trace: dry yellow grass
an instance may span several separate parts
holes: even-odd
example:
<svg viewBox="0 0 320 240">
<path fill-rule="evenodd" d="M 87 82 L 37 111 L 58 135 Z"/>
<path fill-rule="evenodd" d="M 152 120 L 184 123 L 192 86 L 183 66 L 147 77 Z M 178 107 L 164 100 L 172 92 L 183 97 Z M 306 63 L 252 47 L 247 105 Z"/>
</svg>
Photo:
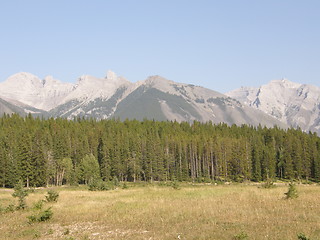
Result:
<svg viewBox="0 0 320 240">
<path fill-rule="evenodd" d="M 103 192 L 93 192 L 82 190 L 58 189 L 60 196 L 57 203 L 46 204 L 45 207 L 51 206 L 54 213 L 53 218 L 47 222 L 29 225 L 26 216 L 31 215 L 32 210 L 14 212 L 0 215 L 0 239 L 98 239 L 233 239 L 236 234 L 247 233 L 249 239 L 298 239 L 297 234 L 302 232 L 312 239 L 320 239 L 320 186 L 298 185 L 299 198 L 292 200 L 284 200 L 284 194 L 287 190 L 287 185 L 271 189 L 264 189 L 248 185 L 237 185 L 221 186 L 205 185 L 199 186 L 185 185 L 179 191 L 169 187 L 153 186 L 139 186 Z M 0 202 L 2 206 L 12 201 L 11 192 L 0 188 Z M 42 190 L 28 196 L 28 207 L 38 200 L 44 198 L 46 190 Z"/>
</svg>

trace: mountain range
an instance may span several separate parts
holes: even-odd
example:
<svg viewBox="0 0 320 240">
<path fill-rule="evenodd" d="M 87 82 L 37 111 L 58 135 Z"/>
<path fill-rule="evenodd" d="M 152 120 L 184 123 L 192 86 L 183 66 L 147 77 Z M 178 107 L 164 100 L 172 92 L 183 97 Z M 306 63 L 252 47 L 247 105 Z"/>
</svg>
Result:
<svg viewBox="0 0 320 240">
<path fill-rule="evenodd" d="M 319 133 L 320 117 L 320 89 L 313 86 L 297 84 L 285 80 L 273 81 L 259 88 L 243 88 L 230 92 L 225 95 L 203 87 L 180 83 L 168 80 L 160 76 L 151 76 L 145 80 L 132 83 L 122 77 L 118 77 L 114 72 L 108 71 L 106 78 L 98 78 L 86 75 L 80 77 L 75 84 L 62 82 L 50 76 L 41 79 L 31 73 L 16 73 L 0 84 L 0 114 L 7 113 L 16 113 L 23 115 L 30 113 L 35 116 L 54 117 L 61 117 L 69 119 L 80 117 L 101 119 L 118 118 L 122 120 L 129 119 L 151 119 L 163 121 L 168 120 L 184 121 L 191 122 L 195 120 L 203 122 L 210 121 L 217 123 L 223 122 L 229 124 L 247 124 L 256 126 L 260 124 L 269 127 L 276 125 L 283 128 L 290 126 L 299 127 L 306 131 L 310 130 Z"/>
<path fill-rule="evenodd" d="M 283 78 L 282 80 L 274 80 L 265 85 L 263 85 L 257 88 L 243 87 L 225 94 L 228 96 L 235 99 L 248 106 L 261 111 L 290 126 L 296 128 L 300 127 L 304 131 L 308 131 L 320 133 L 320 87 L 304 84 L 295 83 Z"/>
</svg>

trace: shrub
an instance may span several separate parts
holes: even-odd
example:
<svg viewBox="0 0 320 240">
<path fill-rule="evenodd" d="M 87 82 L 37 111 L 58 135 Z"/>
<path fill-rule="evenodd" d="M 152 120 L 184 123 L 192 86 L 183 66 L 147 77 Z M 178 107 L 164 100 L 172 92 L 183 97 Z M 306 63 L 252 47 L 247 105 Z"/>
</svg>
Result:
<svg viewBox="0 0 320 240">
<path fill-rule="evenodd" d="M 88 186 L 88 190 L 91 191 L 104 191 L 111 190 L 113 188 L 111 183 L 105 182 L 101 180 L 94 180 L 96 181 L 92 181 Z"/>
<path fill-rule="evenodd" d="M 16 208 L 13 204 L 9 204 L 4 210 L 5 213 L 12 212 L 14 212 Z"/>
<path fill-rule="evenodd" d="M 45 196 L 47 202 L 57 202 L 58 200 L 59 194 L 58 192 L 53 190 L 50 190 L 46 193 L 49 194 Z"/>
<path fill-rule="evenodd" d="M 41 237 L 41 233 L 37 231 L 35 231 L 33 235 L 33 237 L 34 239 L 39 238 Z"/>
<path fill-rule="evenodd" d="M 127 186 L 126 182 L 124 182 L 122 188 L 123 189 L 128 189 L 128 184 Z"/>
<path fill-rule="evenodd" d="M 63 235 L 67 235 L 70 234 L 70 230 L 68 228 L 63 231 Z"/>
<path fill-rule="evenodd" d="M 293 199 L 298 197 L 298 193 L 296 187 L 293 183 L 290 183 L 289 185 L 288 192 L 285 193 L 286 197 L 284 198 L 289 199 Z"/>
<path fill-rule="evenodd" d="M 261 188 L 269 189 L 274 188 L 276 187 L 273 182 L 274 181 L 272 181 L 268 179 L 265 183 L 261 185 Z"/>
<path fill-rule="evenodd" d="M 44 202 L 44 200 L 40 200 L 36 202 L 33 204 L 33 209 L 37 210 L 41 210 L 43 206 Z"/>
<path fill-rule="evenodd" d="M 119 186 L 119 181 L 117 177 L 115 175 L 112 180 L 114 186 L 117 187 Z"/>
<path fill-rule="evenodd" d="M 12 195 L 13 197 L 17 197 L 18 199 L 18 203 L 17 210 L 24 209 L 27 207 L 26 202 L 25 200 L 28 195 L 28 190 L 24 189 L 24 186 L 22 181 L 19 181 L 14 187 L 14 193 Z"/>
<path fill-rule="evenodd" d="M 49 208 L 44 211 L 39 212 L 36 214 L 28 216 L 26 217 L 29 219 L 29 223 L 40 222 L 42 222 L 50 220 L 52 217 L 53 213 L 51 209 L 51 207 Z"/>
<path fill-rule="evenodd" d="M 35 187 L 30 187 L 27 189 L 28 193 L 35 193 L 36 190 Z"/>
<path fill-rule="evenodd" d="M 38 217 L 38 222 L 41 222 L 46 221 L 50 219 L 51 219 L 51 218 L 53 214 L 52 210 L 50 209 L 52 208 L 49 208 L 39 214 Z"/>
<path fill-rule="evenodd" d="M 173 181 L 171 185 L 172 188 L 176 190 L 180 190 L 180 187 L 177 181 Z"/>
<path fill-rule="evenodd" d="M 249 238 L 247 237 L 249 237 L 247 233 L 243 232 L 242 231 L 241 233 L 234 235 L 233 239 L 236 240 L 245 240 Z"/>
<path fill-rule="evenodd" d="M 311 239 L 307 237 L 304 233 L 299 233 L 297 236 L 299 240 L 311 240 Z"/>
</svg>

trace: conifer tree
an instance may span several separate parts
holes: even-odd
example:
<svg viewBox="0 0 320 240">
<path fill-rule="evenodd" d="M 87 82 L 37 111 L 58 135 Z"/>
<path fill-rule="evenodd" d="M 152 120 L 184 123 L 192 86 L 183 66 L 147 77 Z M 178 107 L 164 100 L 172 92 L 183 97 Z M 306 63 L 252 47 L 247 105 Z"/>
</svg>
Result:
<svg viewBox="0 0 320 240">
<path fill-rule="evenodd" d="M 253 180 L 256 181 L 260 181 L 262 180 L 261 167 L 262 155 L 263 147 L 261 141 L 260 142 L 258 138 L 256 138 L 253 140 L 252 153 L 252 172 Z"/>
<path fill-rule="evenodd" d="M 23 181 L 19 181 L 15 186 L 14 189 L 14 193 L 12 195 L 13 197 L 17 197 L 18 199 L 18 203 L 17 210 L 24 209 L 27 207 L 25 198 L 28 196 L 28 192 L 24 187 Z"/>
<path fill-rule="evenodd" d="M 284 168 L 284 178 L 291 179 L 293 179 L 294 175 L 294 171 L 292 155 L 292 143 L 291 138 L 292 137 L 288 136 L 285 142 L 283 149 L 283 153 L 284 165 L 283 170 Z"/>
<path fill-rule="evenodd" d="M 24 139 L 18 143 L 20 143 L 18 149 L 18 163 L 19 175 L 20 179 L 23 179 L 23 181 L 26 185 L 28 188 L 30 185 L 30 181 L 34 180 L 33 179 L 33 174 L 34 170 L 33 166 L 33 162 L 35 159 L 33 155 L 31 153 L 31 139 L 29 135 L 26 135 L 21 138 Z"/>
</svg>

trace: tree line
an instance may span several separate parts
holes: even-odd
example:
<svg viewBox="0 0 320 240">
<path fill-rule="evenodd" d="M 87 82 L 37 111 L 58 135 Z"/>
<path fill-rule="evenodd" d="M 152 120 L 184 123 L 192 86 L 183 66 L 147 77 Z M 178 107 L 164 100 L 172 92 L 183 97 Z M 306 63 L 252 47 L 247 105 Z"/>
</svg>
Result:
<svg viewBox="0 0 320 240">
<path fill-rule="evenodd" d="M 35 118 L 30 115 L 23 117 L 14 114 L 3 116 L 0 120 L 0 186 L 7 187 L 12 187 L 21 179 L 26 186 L 39 186 L 73 184 L 87 184 L 94 179 L 100 179 L 106 181 L 116 178 L 122 181 L 234 181 L 262 181 L 272 179 L 320 180 L 320 138 L 314 133 L 306 133 L 298 129 L 288 129 L 256 127 L 244 125 L 240 126 L 221 124 L 215 125 L 210 122 L 202 123 L 195 121 L 191 124 L 186 122 L 179 123 L 174 121 L 161 122 L 149 120 L 140 121 L 134 120 L 119 121 L 115 120 L 76 119 L 72 121 L 64 119 L 47 119 Z"/>
</svg>

